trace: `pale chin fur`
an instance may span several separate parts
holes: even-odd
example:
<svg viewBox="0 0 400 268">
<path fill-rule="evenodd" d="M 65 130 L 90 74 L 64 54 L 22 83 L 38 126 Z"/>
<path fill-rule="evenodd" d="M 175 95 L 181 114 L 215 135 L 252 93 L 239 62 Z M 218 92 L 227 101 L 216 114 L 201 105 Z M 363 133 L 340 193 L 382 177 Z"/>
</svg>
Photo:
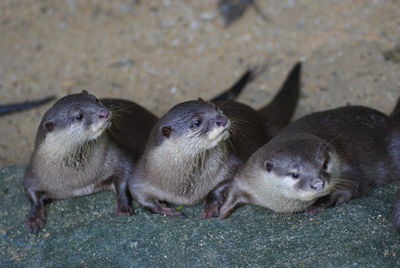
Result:
<svg viewBox="0 0 400 268">
<path fill-rule="evenodd" d="M 67 128 L 48 133 L 46 136 L 45 142 L 42 145 L 39 151 L 46 154 L 58 155 L 62 155 L 66 154 L 70 151 L 76 149 L 76 147 L 90 140 L 93 140 L 99 138 L 109 126 L 111 122 L 108 119 L 107 121 L 96 124 L 96 126 L 92 125 L 85 131 L 82 125 L 74 124 Z M 64 142 L 60 145 L 60 140 Z"/>
<path fill-rule="evenodd" d="M 207 134 L 207 138 L 210 142 L 210 143 L 207 147 L 207 149 L 210 149 L 214 147 L 219 144 L 222 140 L 226 140 L 229 136 L 230 120 L 227 125 L 224 127 L 217 127 L 215 128 Z"/>
<path fill-rule="evenodd" d="M 299 192 L 295 190 L 293 191 L 298 194 L 296 198 L 302 201 L 310 201 L 326 195 L 329 194 L 329 189 L 328 191 L 325 187 L 323 191 L 318 191 L 318 192 L 310 190 L 311 191 L 303 191 Z"/>
<path fill-rule="evenodd" d="M 107 121 L 101 121 L 96 124 L 92 124 L 89 129 L 92 133 L 90 140 L 92 140 L 98 138 L 105 130 L 111 126 L 111 121 L 109 120 L 105 120 Z"/>
</svg>

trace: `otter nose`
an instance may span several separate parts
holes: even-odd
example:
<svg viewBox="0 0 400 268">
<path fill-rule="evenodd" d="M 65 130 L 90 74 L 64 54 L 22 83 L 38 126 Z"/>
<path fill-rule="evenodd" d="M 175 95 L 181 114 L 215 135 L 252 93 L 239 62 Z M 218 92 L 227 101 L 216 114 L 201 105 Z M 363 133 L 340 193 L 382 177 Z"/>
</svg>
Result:
<svg viewBox="0 0 400 268">
<path fill-rule="evenodd" d="M 100 118 L 107 118 L 109 116 L 109 112 L 108 109 L 102 109 L 98 112 L 100 113 L 98 114 Z"/>
<path fill-rule="evenodd" d="M 222 115 L 217 115 L 216 120 L 216 124 L 218 127 L 225 126 L 227 125 L 228 121 L 227 117 Z"/>
<path fill-rule="evenodd" d="M 320 180 L 316 180 L 309 186 L 314 190 L 318 190 L 316 191 L 323 189 L 324 187 L 325 182 Z"/>
</svg>

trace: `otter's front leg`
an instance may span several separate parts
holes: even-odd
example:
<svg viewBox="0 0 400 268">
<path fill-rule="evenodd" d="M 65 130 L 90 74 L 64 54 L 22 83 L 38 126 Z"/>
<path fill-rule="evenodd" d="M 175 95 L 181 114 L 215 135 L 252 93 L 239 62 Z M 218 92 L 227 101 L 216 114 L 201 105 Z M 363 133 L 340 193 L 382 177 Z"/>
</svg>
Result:
<svg viewBox="0 0 400 268">
<path fill-rule="evenodd" d="M 46 195 L 44 192 L 36 191 L 29 189 L 26 190 L 27 194 L 31 202 L 31 209 L 29 214 L 28 214 L 26 222 L 27 222 L 27 228 L 28 232 L 33 233 L 37 233 L 40 229 L 44 227 L 46 218 L 45 211 L 45 203 Z"/>
<path fill-rule="evenodd" d="M 128 192 L 128 182 L 129 176 L 128 174 L 124 174 L 123 176 L 118 178 L 114 178 L 113 181 L 115 192 L 117 204 L 116 205 L 116 215 L 119 216 L 129 216 L 134 214 L 134 211 L 130 204 L 131 204 L 131 199 Z"/>
<path fill-rule="evenodd" d="M 305 214 L 305 215 L 309 216 L 313 216 L 315 215 L 326 208 L 332 207 L 332 206 L 347 202 L 354 198 L 354 197 L 350 191 L 342 189 L 339 189 L 326 196 L 320 198 L 312 205 L 306 209 Z"/>
<path fill-rule="evenodd" d="M 238 187 L 238 185 L 233 181 L 230 185 L 229 189 L 227 191 L 227 195 L 226 200 L 223 204 L 220 210 L 220 214 L 219 217 L 221 218 L 225 218 L 227 217 L 239 206 L 249 203 L 251 200 L 248 194 Z"/>
<path fill-rule="evenodd" d="M 206 197 L 205 204 L 202 212 L 200 216 L 202 219 L 206 219 L 214 217 L 220 217 L 220 210 L 224 203 L 226 198 L 227 193 L 229 188 L 232 184 L 232 180 L 234 180 L 234 175 L 237 171 L 239 167 L 243 164 L 243 161 L 231 155 L 227 164 L 229 168 L 229 172 L 223 181 L 219 183 L 219 185 L 210 192 Z"/>
<path fill-rule="evenodd" d="M 116 197 L 116 207 L 115 212 L 117 216 L 129 216 L 134 214 L 134 211 L 130 204 L 131 204 L 131 199 L 130 195 L 128 191 L 128 182 L 131 175 L 130 169 L 121 169 L 124 171 L 119 172 L 115 172 L 115 174 L 106 180 L 99 183 L 96 187 L 95 191 L 104 191 L 109 190 L 113 191 Z"/>
<path fill-rule="evenodd" d="M 203 219 L 208 219 L 214 217 L 218 217 L 220 213 L 220 209 L 223 204 L 225 199 L 225 195 L 228 188 L 229 184 L 228 182 L 224 182 L 218 186 L 213 190 L 206 196 L 205 204 L 203 208 L 203 210 L 200 216 Z"/>
</svg>

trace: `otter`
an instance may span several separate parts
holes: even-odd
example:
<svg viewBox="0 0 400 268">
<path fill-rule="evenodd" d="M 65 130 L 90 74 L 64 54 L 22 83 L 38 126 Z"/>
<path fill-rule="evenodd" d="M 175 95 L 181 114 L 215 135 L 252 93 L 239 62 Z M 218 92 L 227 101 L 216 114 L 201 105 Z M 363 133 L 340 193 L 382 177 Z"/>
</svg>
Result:
<svg viewBox="0 0 400 268">
<path fill-rule="evenodd" d="M 361 106 L 347 106 L 330 110 L 313 113 L 297 120 L 284 129 L 268 143 L 264 145 L 255 152 L 236 174 L 229 188 L 226 200 L 220 211 L 220 218 L 226 218 L 238 204 L 251 203 L 266 207 L 276 212 L 285 213 L 303 212 L 307 215 L 314 215 L 326 208 L 346 202 L 366 194 L 371 187 L 384 185 L 400 178 L 400 170 L 396 167 L 400 165 L 400 130 L 392 116 L 388 116 L 376 110 Z"/>
<path fill-rule="evenodd" d="M 184 217 L 183 212 L 170 208 L 165 202 L 183 205 L 193 205 L 205 200 L 205 205 L 200 217 L 205 218 L 217 217 L 227 184 L 241 164 L 259 147 L 267 142 L 282 128 L 288 124 L 294 112 L 299 96 L 301 63 L 297 63 L 289 74 L 280 90 L 271 103 L 257 111 L 246 105 L 232 101 L 224 102 L 207 102 L 200 99 L 181 103 L 175 106 L 160 119 L 151 131 L 144 153 L 137 163 L 132 177 L 129 182 L 129 189 L 132 196 L 139 204 L 150 211 L 172 217 Z"/>
<path fill-rule="evenodd" d="M 24 188 L 32 204 L 31 210 L 27 218 L 28 231 L 34 233 L 44 226 L 45 218 L 45 201 L 52 199 L 64 199 L 93 193 L 102 190 L 111 190 L 115 192 L 117 199 L 116 215 L 131 215 L 133 211 L 130 205 L 126 189 L 128 179 L 132 172 L 133 160 L 139 157 L 148 135 L 153 125 L 157 122 L 158 118 L 147 110 L 129 101 L 114 99 L 105 99 L 100 101 L 86 91 L 82 91 L 82 93 L 69 95 L 60 99 L 45 114 L 38 128 L 34 151 L 24 177 Z M 119 131 L 120 124 L 130 122 L 139 125 L 137 130 L 128 131 L 129 136 Z M 112 109 L 117 109 L 113 116 Z M 127 144 L 131 146 L 123 146 Z"/>
<path fill-rule="evenodd" d="M 129 215 L 133 214 L 127 190 L 127 181 L 132 172 L 134 163 L 143 153 L 149 133 L 158 120 L 156 116 L 142 107 L 130 101 L 119 99 L 99 99 L 85 91 L 81 93 L 69 95 L 59 100 L 47 111 L 42 120 L 37 131 L 34 151 L 24 177 L 24 188 L 32 204 L 31 210 L 27 218 L 28 231 L 34 233 L 43 228 L 45 221 L 45 202 L 54 199 L 64 199 L 93 193 L 102 190 L 112 190 L 116 194 L 117 200 L 116 215 Z M 247 83 L 253 80 L 256 74 L 254 70 L 250 69 L 244 73 L 240 79 L 224 92 L 214 98 L 220 101 L 227 101 L 237 97 Z"/>
</svg>

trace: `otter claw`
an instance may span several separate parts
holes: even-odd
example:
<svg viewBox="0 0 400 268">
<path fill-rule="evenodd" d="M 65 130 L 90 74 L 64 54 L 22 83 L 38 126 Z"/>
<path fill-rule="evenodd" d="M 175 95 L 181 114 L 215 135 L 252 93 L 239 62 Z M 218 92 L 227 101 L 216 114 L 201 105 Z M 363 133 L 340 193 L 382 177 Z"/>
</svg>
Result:
<svg viewBox="0 0 400 268">
<path fill-rule="evenodd" d="M 305 210 L 304 214 L 308 216 L 314 216 L 320 212 L 324 210 L 324 206 L 322 205 L 315 205 L 310 207 Z"/>
<path fill-rule="evenodd" d="M 27 228 L 28 232 L 32 233 L 36 233 L 41 229 L 43 228 L 45 224 L 45 220 L 43 218 L 39 217 L 29 217 L 27 220 Z"/>
<path fill-rule="evenodd" d="M 133 209 L 129 206 L 118 206 L 116 209 L 116 215 L 119 216 L 130 216 L 135 214 Z"/>
<path fill-rule="evenodd" d="M 165 216 L 177 218 L 186 218 L 186 217 L 183 212 L 174 210 L 175 209 L 167 209 L 169 210 L 164 210 L 162 214 Z"/>
<path fill-rule="evenodd" d="M 217 205 L 213 205 L 215 206 L 209 206 L 204 208 L 200 215 L 200 218 L 203 219 L 209 219 L 215 217 L 219 217 L 219 206 Z"/>
</svg>

